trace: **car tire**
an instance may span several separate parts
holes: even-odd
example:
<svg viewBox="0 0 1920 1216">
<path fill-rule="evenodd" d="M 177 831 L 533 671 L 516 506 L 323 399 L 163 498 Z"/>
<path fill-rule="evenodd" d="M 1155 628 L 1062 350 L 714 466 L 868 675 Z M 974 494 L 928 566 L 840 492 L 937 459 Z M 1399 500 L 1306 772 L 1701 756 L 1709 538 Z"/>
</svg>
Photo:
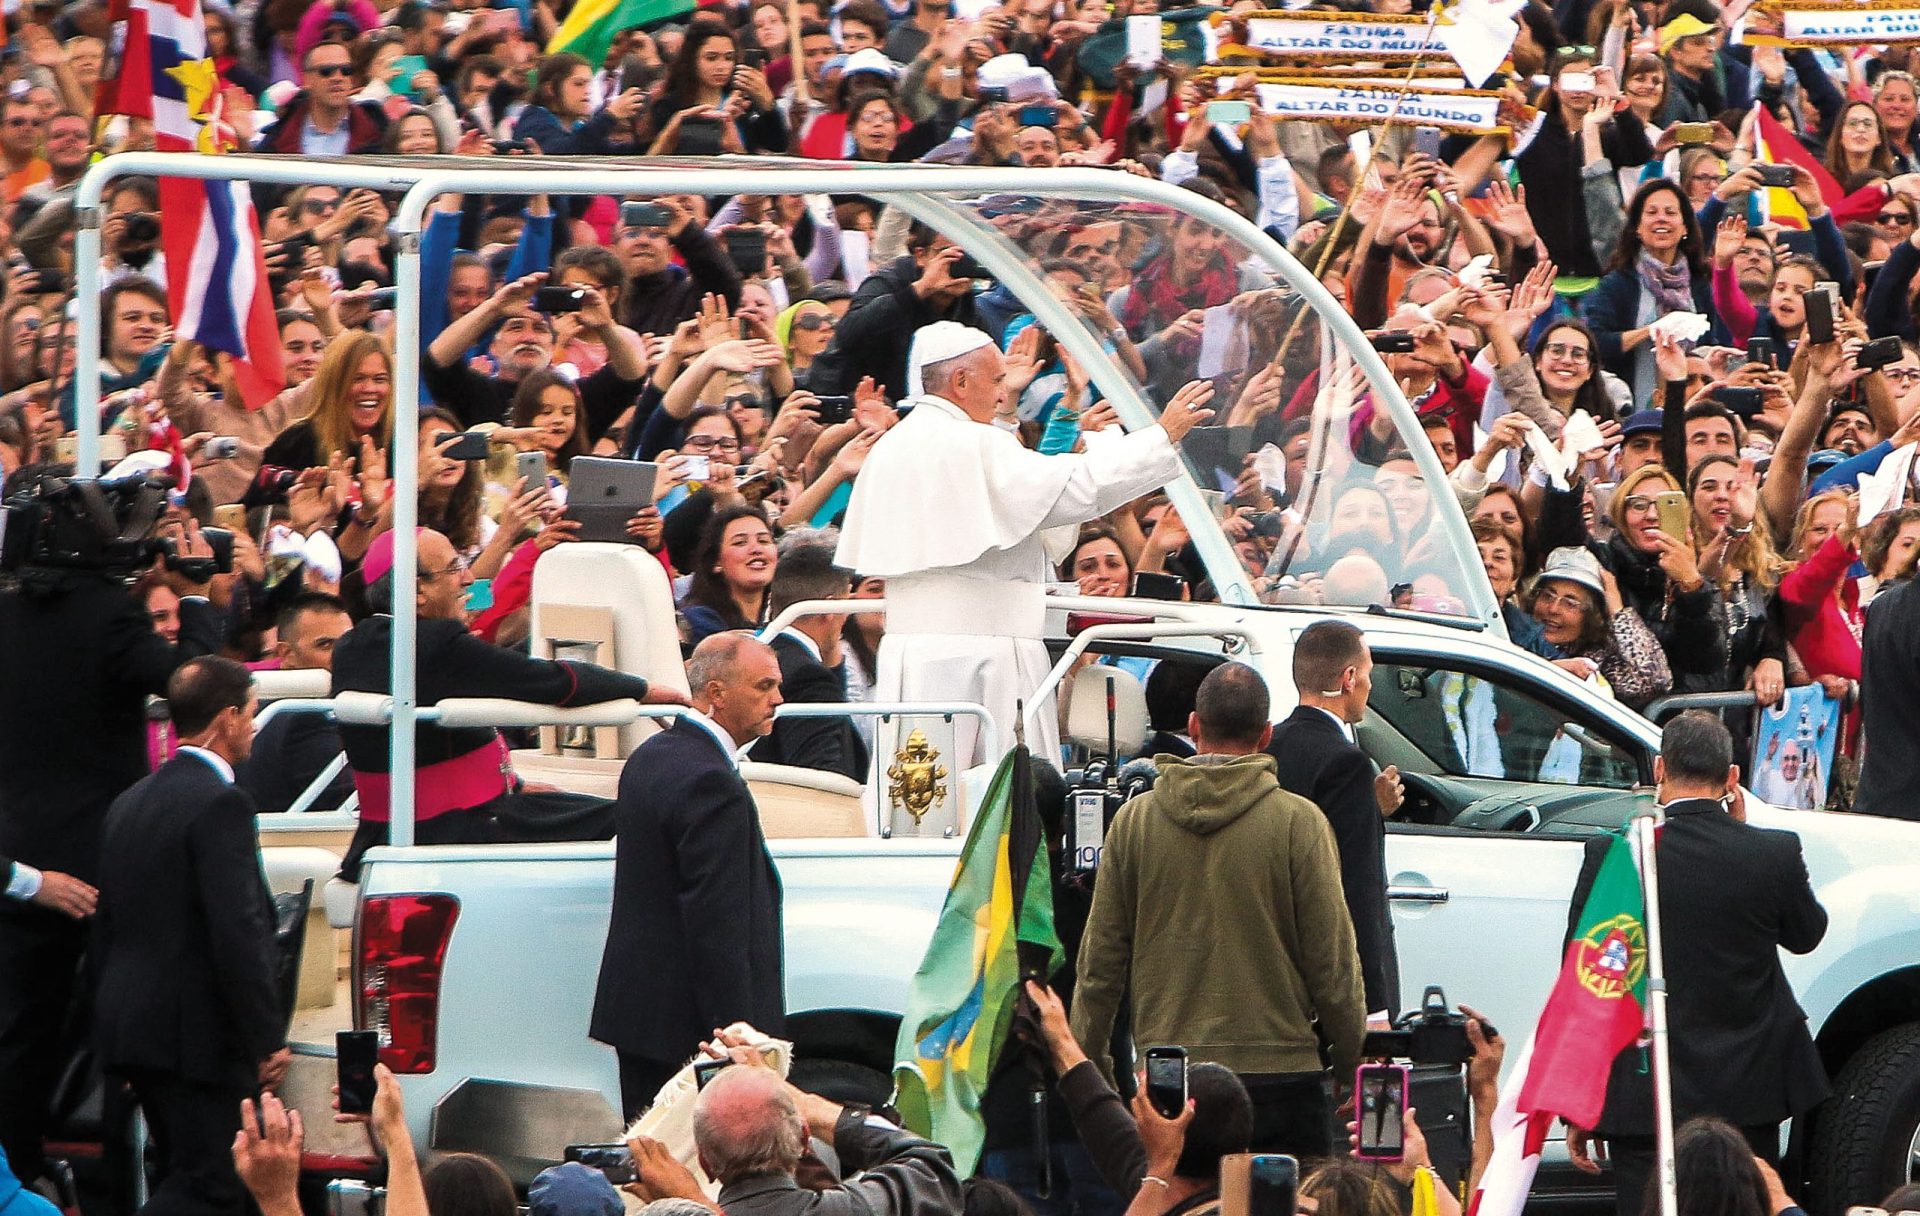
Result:
<svg viewBox="0 0 1920 1216">
<path fill-rule="evenodd" d="M 817 1058 L 796 1058 L 791 1067 L 789 1079 L 796 1088 L 824 1097 L 841 1104 L 862 1104 L 874 1109 L 883 1106 L 891 1099 L 893 1087 L 890 1077 L 874 1069 L 844 1060 Z"/>
<path fill-rule="evenodd" d="M 1920 1149 L 1920 1023 L 1906 1023 L 1871 1037 L 1849 1058 L 1834 1081 L 1834 1093 L 1818 1110 L 1809 1153 L 1809 1211 L 1835 1216 L 1851 1205 L 1874 1205 L 1896 1187 L 1906 1183 L 1920 1164 L 1915 1152 Z"/>
</svg>

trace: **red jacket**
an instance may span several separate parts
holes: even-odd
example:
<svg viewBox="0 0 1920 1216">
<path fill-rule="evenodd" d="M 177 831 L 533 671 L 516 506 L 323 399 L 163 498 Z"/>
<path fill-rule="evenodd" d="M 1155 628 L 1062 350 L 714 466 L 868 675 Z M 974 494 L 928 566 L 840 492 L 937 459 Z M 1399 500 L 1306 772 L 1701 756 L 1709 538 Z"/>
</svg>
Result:
<svg viewBox="0 0 1920 1216">
<path fill-rule="evenodd" d="M 255 145 L 256 151 L 299 155 L 302 151 L 301 138 L 309 107 L 309 100 L 303 94 L 291 102 L 274 124 L 262 132 Z M 376 106 L 364 103 L 351 103 L 347 113 L 349 154 L 379 152 L 385 125 L 384 112 Z"/>
<path fill-rule="evenodd" d="M 1857 681 L 1861 675 L 1862 649 L 1860 638 L 1848 622 L 1861 620 L 1857 583 L 1846 576 L 1859 555 L 1851 545 L 1842 545 L 1837 535 L 1829 537 L 1816 552 L 1783 578 L 1779 590 L 1791 642 L 1811 676 L 1834 675 Z"/>
</svg>

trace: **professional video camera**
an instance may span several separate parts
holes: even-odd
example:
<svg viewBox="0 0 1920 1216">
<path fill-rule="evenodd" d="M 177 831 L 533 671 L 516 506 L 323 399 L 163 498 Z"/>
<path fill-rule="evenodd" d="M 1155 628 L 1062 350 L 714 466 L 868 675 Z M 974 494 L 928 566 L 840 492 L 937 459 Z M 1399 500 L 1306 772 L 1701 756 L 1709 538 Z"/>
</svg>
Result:
<svg viewBox="0 0 1920 1216">
<path fill-rule="evenodd" d="M 1068 773 L 1064 825 L 1065 846 L 1060 853 L 1064 882 L 1090 888 L 1101 860 L 1106 833 L 1119 809 L 1129 800 L 1153 788 L 1158 769 L 1151 757 L 1140 757 L 1121 765 L 1117 759 L 1116 722 L 1116 696 L 1111 684 L 1107 690 L 1107 754 L 1092 756 L 1082 769 Z"/>
<path fill-rule="evenodd" d="M 129 575 L 163 555 L 168 569 L 181 572 L 198 582 L 231 569 L 232 535 L 221 529 L 202 529 L 213 557 L 182 556 L 172 541 L 149 535 L 167 503 L 167 482 L 150 476 L 115 479 L 47 478 L 0 503 L 0 572 L 15 573 L 28 569 L 95 571 Z"/>
</svg>

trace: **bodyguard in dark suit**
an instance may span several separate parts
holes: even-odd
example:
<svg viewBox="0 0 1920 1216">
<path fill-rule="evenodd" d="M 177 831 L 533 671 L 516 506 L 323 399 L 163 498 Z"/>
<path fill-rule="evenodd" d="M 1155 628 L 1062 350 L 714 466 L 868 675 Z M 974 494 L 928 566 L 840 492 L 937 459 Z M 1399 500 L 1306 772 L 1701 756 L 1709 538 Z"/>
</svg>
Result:
<svg viewBox="0 0 1920 1216">
<path fill-rule="evenodd" d="M 1863 637 L 1861 699 L 1865 746 L 1864 759 L 1853 807 L 1859 813 L 1920 820 L 1920 715 L 1912 711 L 1920 702 L 1920 592 L 1910 580 L 1880 593 L 1869 606 Z"/>
<path fill-rule="evenodd" d="M 845 615 L 827 614 L 801 617 L 771 642 L 780 667 L 782 701 L 792 703 L 845 703 L 847 699 L 840 647 Z M 752 748 L 749 759 L 836 773 L 864 782 L 868 766 L 867 748 L 850 718 L 808 718 L 779 719 L 769 734 Z M 777 616 L 794 604 L 810 600 L 846 599 L 851 591 L 850 575 L 833 565 L 833 546 L 824 543 L 803 541 L 782 551 L 769 593 L 771 614 Z"/>
<path fill-rule="evenodd" d="M 1294 644 L 1293 673 L 1300 705 L 1275 729 L 1267 751 L 1276 761 L 1281 788 L 1315 802 L 1332 826 L 1340 859 L 1343 893 L 1355 930 L 1368 1011 L 1394 1013 L 1399 1007 L 1399 976 L 1384 861 L 1385 820 L 1402 798 L 1395 768 L 1379 772 L 1349 735 L 1350 725 L 1363 719 L 1371 686 L 1372 661 L 1361 631 L 1346 622 L 1322 621 L 1305 629 Z"/>
<path fill-rule="evenodd" d="M 739 748 L 766 733 L 781 699 L 779 668 L 771 649 L 745 633 L 727 632 L 704 639 L 687 665 L 695 709 L 641 745 L 629 758 L 618 786 L 615 884 L 610 926 L 599 975 L 590 1035 L 618 1052 L 623 1116 L 635 1115 L 717 1029 L 741 1020 L 774 1035 L 785 1027 L 780 883 L 736 756 Z"/>
<path fill-rule="evenodd" d="M 242 1099 L 279 1082 L 290 1058 L 284 1042 L 288 1019 L 276 994 L 273 917 L 256 841 L 253 803 L 233 785 L 233 767 L 249 755 L 255 704 L 247 669 L 229 660 L 209 657 L 188 662 L 171 679 L 167 698 L 183 743 L 175 756 L 116 800 L 107 817 L 101 845 L 101 896 L 91 962 L 97 985 L 95 1041 L 104 1072 L 129 1083 L 158 1148 L 162 1179 L 141 1211 L 149 1216 L 247 1212 L 247 1194 L 230 1160 Z"/>
<path fill-rule="evenodd" d="M 64 888 L 90 887 L 97 878 L 101 824 L 113 799 L 148 773 L 146 698 L 164 693 L 168 678 L 184 659 L 219 649 L 220 616 L 208 601 L 209 586 L 172 571 L 159 576 L 182 597 L 178 641 L 171 645 L 160 636 L 120 575 L 90 571 L 33 571 L 18 589 L 0 592 L 0 828 L 0 852 L 15 861 L 8 886 L 15 898 L 0 899 L 0 1129 L 0 1143 L 23 1180 L 40 1176 L 50 1094 L 63 1062 L 60 1041 L 86 936 L 81 911 L 46 899 Z"/>
<path fill-rule="evenodd" d="M 1741 1128 L 1757 1156 L 1778 1161 L 1780 1123 L 1816 1106 L 1829 1093 L 1826 1073 L 1779 960 L 1780 949 L 1806 954 L 1822 941 L 1829 918 L 1813 892 L 1797 835 L 1748 825 L 1742 819 L 1738 785 L 1730 735 L 1717 717 L 1692 711 L 1666 724 L 1655 778 L 1667 817 L 1657 849 L 1675 1124 L 1699 1115 L 1715 1115 Z M 1651 1079 L 1638 1047 L 1629 1047 L 1614 1062 L 1600 1126 L 1591 1133 L 1569 1131 L 1569 1151 L 1576 1167 L 1598 1172 L 1586 1146 L 1589 1139 L 1604 1140 L 1611 1157 L 1619 1216 L 1640 1216 L 1653 1163 L 1655 1119 Z M 1574 931 L 1609 841 L 1601 836 L 1590 841 L 1570 910 L 1568 936 Z"/>
</svg>

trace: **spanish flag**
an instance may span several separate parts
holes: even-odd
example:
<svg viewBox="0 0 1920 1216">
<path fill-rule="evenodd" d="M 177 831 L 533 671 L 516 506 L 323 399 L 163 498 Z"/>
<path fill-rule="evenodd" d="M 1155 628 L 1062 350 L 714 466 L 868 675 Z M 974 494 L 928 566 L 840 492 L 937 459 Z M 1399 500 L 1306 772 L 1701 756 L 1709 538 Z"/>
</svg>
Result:
<svg viewBox="0 0 1920 1216">
<path fill-rule="evenodd" d="M 1020 994 L 1022 946 L 1048 960 L 1043 973 L 1051 975 L 1065 960 L 1054 926 L 1047 848 L 1041 843 L 1037 812 L 1033 805 L 1026 747 L 1011 750 L 996 771 L 982 806 L 977 810 L 925 957 L 912 979 L 895 1053 L 896 1105 L 907 1128 L 949 1148 L 959 1176 L 971 1175 L 985 1140 L 979 1102 L 1008 1036 Z"/>
</svg>

